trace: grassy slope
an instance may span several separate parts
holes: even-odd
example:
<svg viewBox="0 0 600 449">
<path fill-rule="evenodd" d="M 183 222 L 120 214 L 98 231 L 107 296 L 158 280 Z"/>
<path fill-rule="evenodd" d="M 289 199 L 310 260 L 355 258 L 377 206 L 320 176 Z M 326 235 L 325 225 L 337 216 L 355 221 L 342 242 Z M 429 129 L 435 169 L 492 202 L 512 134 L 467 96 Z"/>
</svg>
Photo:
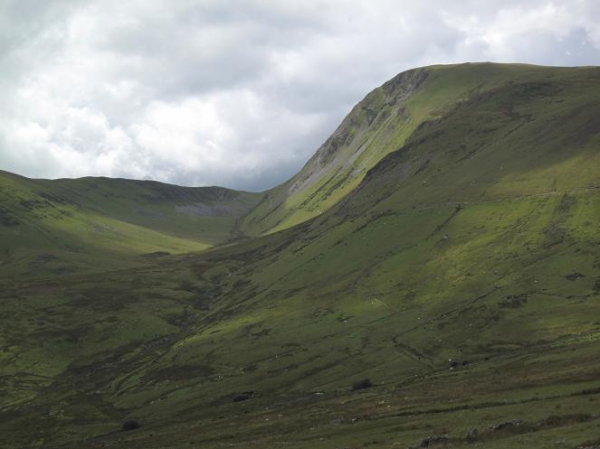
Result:
<svg viewBox="0 0 600 449">
<path fill-rule="evenodd" d="M 598 136 L 599 69 L 554 69 L 477 65 L 471 80 L 466 66 L 433 69 L 437 88 L 428 98 L 491 78 L 507 80 L 470 94 L 415 129 L 402 147 L 386 157 L 365 175 L 360 185 L 328 212 L 286 231 L 198 255 L 173 256 L 155 261 L 152 267 L 95 275 L 69 275 L 53 281 L 4 280 L 1 290 L 2 317 L 1 438 L 4 446 L 153 448 L 192 447 L 330 448 L 335 447 L 408 447 L 431 435 L 449 435 L 451 447 L 472 447 L 466 432 L 478 427 L 475 445 L 486 448 L 574 448 L 599 437 L 600 419 L 597 410 L 600 368 L 600 233 L 595 225 L 600 217 Z M 144 428 L 130 433 L 116 432 L 126 418 L 140 419 Z M 369 376 L 376 386 L 363 391 L 349 391 L 353 381 Z M 251 389 L 256 395 L 250 400 L 233 404 L 232 396 Z M 523 424 L 494 431 L 489 426 L 516 419 Z M 449 358 L 461 364 L 450 371 Z"/>
<path fill-rule="evenodd" d="M 385 156 L 403 146 L 415 129 L 425 122 L 443 115 L 448 108 L 476 93 L 486 92 L 519 77 L 524 83 L 528 79 L 537 79 L 546 69 L 537 66 L 517 65 L 499 65 L 480 63 L 452 66 L 435 66 L 403 72 L 370 93 L 357 105 L 299 173 L 287 182 L 267 192 L 261 204 L 245 217 L 243 228 L 251 235 L 270 233 L 287 228 L 319 215 L 340 201 L 359 184 L 367 172 Z"/>
<path fill-rule="evenodd" d="M 141 260 L 140 255 L 157 252 L 179 253 L 205 249 L 216 244 L 228 241 L 234 233 L 238 218 L 255 205 L 260 195 L 217 188 L 187 188 L 152 182 L 99 178 L 85 178 L 74 180 L 32 180 L 0 171 L 0 271 L 6 275 L 50 276 L 62 273 L 122 267 Z M 200 210 L 198 204 L 205 205 Z"/>
</svg>

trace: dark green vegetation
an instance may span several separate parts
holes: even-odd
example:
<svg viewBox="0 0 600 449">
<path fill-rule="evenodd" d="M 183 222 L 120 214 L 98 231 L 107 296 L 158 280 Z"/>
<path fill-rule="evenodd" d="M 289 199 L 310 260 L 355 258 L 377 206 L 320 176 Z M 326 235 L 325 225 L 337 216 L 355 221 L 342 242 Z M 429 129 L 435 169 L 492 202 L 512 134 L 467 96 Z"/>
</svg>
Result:
<svg viewBox="0 0 600 449">
<path fill-rule="evenodd" d="M 11 276 L 43 277 L 126 267 L 166 255 L 205 249 L 216 244 L 228 242 L 242 236 L 238 228 L 238 220 L 258 203 L 261 194 L 239 192 L 217 187 L 201 188 L 187 188 L 146 181 L 100 178 L 65 179 L 52 181 L 28 179 L 0 171 L 0 274 Z"/>
<path fill-rule="evenodd" d="M 162 237 L 143 243 L 153 248 L 123 247 L 109 238 L 89 240 L 87 253 L 71 253 L 63 246 L 88 234 L 75 227 L 46 225 L 60 218 L 38 217 L 38 209 L 25 213 L 14 197 L 36 195 L 82 181 L 32 181 L 5 175 L 2 193 L 2 242 L 9 254 L 24 253 L 26 262 L 10 265 L 0 285 L 0 447 L 87 448 L 101 447 L 128 448 L 391 448 L 395 447 L 572 448 L 600 445 L 600 197 L 600 68 L 561 69 L 514 65 L 468 64 L 428 68 L 403 74 L 367 96 L 297 177 L 261 196 L 244 195 L 244 204 L 261 201 L 242 221 L 230 216 L 212 241 L 207 239 L 208 224 L 178 215 L 166 198 L 154 206 L 182 223 L 157 218 L 146 222 L 130 212 L 141 197 L 136 194 L 115 202 L 100 198 L 100 188 L 77 189 L 78 195 L 97 199 L 97 210 L 77 198 L 73 213 L 83 222 L 93 213 Z M 35 271 L 36 256 L 55 251 L 73 267 L 67 271 Z M 258 236 L 207 251 L 183 253 L 186 242 L 214 245 L 242 234 Z M 42 222 L 53 245 L 18 240 L 19 231 L 31 236 Z M 68 209 L 52 196 L 49 211 Z M 137 422 L 142 427 L 123 432 L 126 422 Z M 139 256 L 161 250 L 171 255 Z"/>
</svg>

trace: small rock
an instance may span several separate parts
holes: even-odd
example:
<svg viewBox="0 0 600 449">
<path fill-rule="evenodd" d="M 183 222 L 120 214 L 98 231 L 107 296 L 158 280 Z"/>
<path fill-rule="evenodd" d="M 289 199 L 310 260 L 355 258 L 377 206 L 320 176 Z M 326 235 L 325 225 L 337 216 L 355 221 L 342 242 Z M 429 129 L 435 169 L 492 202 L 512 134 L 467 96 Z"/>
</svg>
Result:
<svg viewBox="0 0 600 449">
<path fill-rule="evenodd" d="M 245 392 L 240 393 L 242 394 L 235 395 L 232 399 L 233 402 L 240 402 L 248 400 L 254 397 L 254 392 L 252 391 L 247 391 Z"/>
<path fill-rule="evenodd" d="M 368 378 L 364 378 L 366 379 L 363 379 L 353 383 L 352 387 L 352 391 L 360 390 L 365 389 L 371 388 L 373 385 L 372 381 Z"/>
<path fill-rule="evenodd" d="M 522 424 L 522 420 L 517 419 L 513 419 L 513 420 L 502 423 L 497 424 L 490 426 L 489 430 L 492 431 L 497 431 L 512 427 L 518 426 Z"/>
<path fill-rule="evenodd" d="M 131 431 L 140 428 L 141 426 L 137 421 L 133 420 L 129 420 L 125 422 L 124 422 L 122 426 L 122 430 L 125 431 Z"/>
<path fill-rule="evenodd" d="M 479 434 L 479 432 L 477 428 L 471 428 L 467 434 L 467 439 L 471 440 L 477 438 Z"/>
<path fill-rule="evenodd" d="M 420 442 L 419 447 L 422 448 L 432 447 L 433 445 L 446 443 L 450 440 L 449 439 L 446 435 L 443 435 L 439 436 L 430 436 L 424 439 Z"/>
<path fill-rule="evenodd" d="M 582 274 L 577 272 L 572 272 L 572 273 L 565 275 L 565 278 L 570 281 L 576 281 L 581 278 L 586 277 Z"/>
</svg>

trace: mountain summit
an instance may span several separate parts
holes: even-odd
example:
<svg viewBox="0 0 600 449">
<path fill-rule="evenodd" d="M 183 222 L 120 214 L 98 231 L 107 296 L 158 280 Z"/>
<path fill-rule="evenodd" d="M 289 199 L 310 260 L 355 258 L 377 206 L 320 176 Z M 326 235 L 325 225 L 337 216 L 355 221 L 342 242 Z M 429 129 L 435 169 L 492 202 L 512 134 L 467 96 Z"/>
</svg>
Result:
<svg viewBox="0 0 600 449">
<path fill-rule="evenodd" d="M 596 86 L 598 68 L 551 68 L 525 65 L 478 63 L 447 66 L 433 66 L 404 72 L 370 93 L 356 106 L 298 174 L 285 183 L 267 192 L 262 204 L 245 217 L 245 227 L 252 233 L 274 232 L 316 216 L 328 209 L 357 187 L 368 171 L 380 162 L 386 155 L 399 151 L 409 142 L 413 143 L 425 128 L 453 116 L 461 108 L 479 106 L 479 112 L 471 114 L 470 131 L 482 132 L 509 126 L 526 126 L 516 137 L 530 139 L 538 133 L 556 134 L 564 125 L 573 127 L 566 134 L 580 132 L 593 136 L 599 127 L 595 117 L 596 97 L 581 98 Z M 533 109 L 541 107 L 544 101 L 546 110 L 542 112 L 546 123 L 526 124 L 526 120 L 534 121 L 538 111 L 528 112 L 528 116 L 517 116 L 515 111 L 533 102 Z M 457 142 L 464 146 L 469 143 L 470 137 L 453 135 L 450 143 Z M 497 120 L 480 129 L 484 113 Z M 530 155 L 514 154 L 516 164 Z M 567 147 L 580 148 L 580 144 L 565 142 Z M 494 136 L 495 141 L 501 145 L 499 140 L 510 136 Z M 567 114 L 569 123 L 562 123 L 563 114 Z M 544 151 L 549 149 L 541 142 L 538 146 Z M 586 105 L 587 111 L 574 111 Z M 476 105 L 482 101 L 488 101 L 486 105 Z M 585 126 L 580 131 L 576 126 Z"/>
</svg>

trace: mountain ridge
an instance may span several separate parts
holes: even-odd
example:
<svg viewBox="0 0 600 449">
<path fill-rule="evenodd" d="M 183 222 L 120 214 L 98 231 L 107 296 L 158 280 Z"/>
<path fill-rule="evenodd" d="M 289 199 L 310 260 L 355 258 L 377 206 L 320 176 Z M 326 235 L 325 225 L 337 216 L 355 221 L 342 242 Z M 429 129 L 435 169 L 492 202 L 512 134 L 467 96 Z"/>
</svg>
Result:
<svg viewBox="0 0 600 449">
<path fill-rule="evenodd" d="M 595 225 L 600 217 L 600 129 L 598 123 L 600 68 L 564 69 L 478 64 L 433 69 L 408 102 L 412 122 L 396 114 L 387 124 L 398 129 L 385 137 L 365 113 L 361 132 L 371 134 L 374 163 L 329 201 L 325 184 L 314 184 L 313 211 L 284 210 L 265 226 L 257 221 L 267 209 L 255 208 L 242 228 L 260 235 L 203 251 L 166 255 L 116 270 L 56 275 L 46 279 L 4 278 L 0 292 L 0 391 L 0 442 L 8 447 L 109 447 L 133 449 L 232 446 L 309 448 L 354 447 L 467 447 L 544 449 L 558 445 L 573 449 L 596 445 L 600 418 L 597 412 L 600 334 L 599 314 L 600 233 Z M 133 419 L 142 426 L 133 432 L 118 431 L 124 423 Z M 359 147 L 362 139 L 341 149 L 348 152 Z M 268 226 L 282 218 L 280 230 Z"/>
<path fill-rule="evenodd" d="M 544 72 L 556 74 L 581 70 L 594 70 L 594 68 L 554 68 L 530 65 L 516 64 L 468 63 L 455 65 L 430 66 L 403 72 L 370 93 L 356 105 L 332 135 L 296 175 L 284 183 L 268 191 L 262 203 L 244 218 L 243 227 L 250 236 L 272 232 L 294 225 L 317 215 L 337 203 L 354 188 L 358 185 L 364 175 L 388 154 L 400 148 L 419 125 L 433 119 L 458 102 L 465 101 L 475 92 L 486 91 L 507 83 L 515 76 L 534 79 Z M 331 159 L 334 154 L 339 159 L 338 163 Z M 377 111 L 377 116 L 369 118 L 373 111 Z"/>
<path fill-rule="evenodd" d="M 59 272 L 104 269 L 135 262 L 144 262 L 143 254 L 162 253 L 179 253 L 203 249 L 240 237 L 237 225 L 239 218 L 255 205 L 261 195 L 216 187 L 187 188 L 151 181 L 138 181 L 97 177 L 52 180 L 30 179 L 0 171 L 0 219 L 5 226 L 0 227 L 0 235 L 3 243 L 0 247 L 0 270 L 15 275 L 26 273 L 30 276 L 44 276 Z"/>
</svg>

